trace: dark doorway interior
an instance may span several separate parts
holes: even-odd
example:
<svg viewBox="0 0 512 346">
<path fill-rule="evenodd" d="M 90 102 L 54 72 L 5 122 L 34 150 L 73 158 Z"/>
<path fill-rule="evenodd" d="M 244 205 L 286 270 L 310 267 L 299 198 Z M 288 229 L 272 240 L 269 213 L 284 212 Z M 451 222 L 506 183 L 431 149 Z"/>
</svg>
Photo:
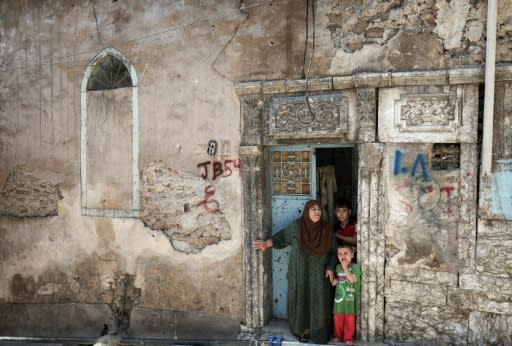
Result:
<svg viewBox="0 0 512 346">
<path fill-rule="evenodd" d="M 352 216 L 356 218 L 357 212 L 357 175 L 358 171 L 357 166 L 357 148 L 352 146 L 350 147 L 324 148 L 316 148 L 316 155 L 317 177 L 317 196 L 321 201 L 323 206 L 327 209 L 325 213 L 327 222 L 334 223 L 334 216 L 332 213 L 334 206 L 330 203 L 339 198 L 344 198 L 352 202 Z M 335 179 L 335 191 L 328 197 L 324 192 L 326 183 L 322 177 L 322 170 L 328 166 L 333 166 Z M 321 188 L 324 184 L 324 189 Z"/>
</svg>

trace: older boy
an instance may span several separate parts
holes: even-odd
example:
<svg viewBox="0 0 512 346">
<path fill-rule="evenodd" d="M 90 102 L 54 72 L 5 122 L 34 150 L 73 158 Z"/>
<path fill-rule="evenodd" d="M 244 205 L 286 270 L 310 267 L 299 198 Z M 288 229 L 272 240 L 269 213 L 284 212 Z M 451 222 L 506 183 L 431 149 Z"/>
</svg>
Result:
<svg viewBox="0 0 512 346">
<path fill-rule="evenodd" d="M 338 221 L 334 226 L 334 231 L 339 245 L 347 244 L 351 245 L 356 250 L 357 244 L 357 231 L 356 224 L 355 220 L 351 218 L 352 209 L 349 201 L 342 198 L 335 201 L 335 214 L 338 220 Z M 357 254 L 355 250 L 353 263 L 354 262 L 357 263 Z"/>
</svg>

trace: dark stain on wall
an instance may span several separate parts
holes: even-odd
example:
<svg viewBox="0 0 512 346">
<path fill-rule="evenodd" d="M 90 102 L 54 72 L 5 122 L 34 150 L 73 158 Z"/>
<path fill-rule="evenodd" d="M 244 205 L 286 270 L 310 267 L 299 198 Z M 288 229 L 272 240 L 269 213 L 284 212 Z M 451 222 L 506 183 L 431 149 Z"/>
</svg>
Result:
<svg viewBox="0 0 512 346">
<path fill-rule="evenodd" d="M 36 278 L 32 276 L 24 276 L 18 273 L 12 277 L 10 288 L 12 297 L 11 303 L 84 303 L 93 302 L 108 304 L 113 314 L 113 320 L 109 323 L 110 330 L 125 331 L 129 328 L 131 311 L 139 302 L 141 295 L 141 289 L 134 286 L 135 279 L 134 275 L 118 271 L 108 273 L 111 277 L 107 289 L 100 281 L 98 265 L 101 260 L 96 255 L 84 261 L 72 263 L 73 274 L 69 275 L 57 269 L 47 269 Z"/>
<path fill-rule="evenodd" d="M 11 293 L 15 302 L 18 301 L 20 302 L 33 301 L 36 295 L 37 289 L 37 285 L 35 279 L 31 276 L 24 277 L 24 276 L 18 273 L 13 276 L 11 283 Z"/>
</svg>

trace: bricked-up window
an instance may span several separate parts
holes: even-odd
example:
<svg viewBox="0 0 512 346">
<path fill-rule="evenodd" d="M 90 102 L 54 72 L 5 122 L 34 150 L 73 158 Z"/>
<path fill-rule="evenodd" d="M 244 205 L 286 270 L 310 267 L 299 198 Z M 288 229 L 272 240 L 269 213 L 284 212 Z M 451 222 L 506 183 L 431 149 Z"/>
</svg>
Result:
<svg viewBox="0 0 512 346">
<path fill-rule="evenodd" d="M 438 144 L 433 144 L 432 149 L 431 164 L 433 170 L 455 170 L 460 168 L 460 144 L 456 143 L 454 144 L 436 143 Z"/>
<path fill-rule="evenodd" d="M 98 54 L 89 65 L 85 73 L 81 89 L 81 178 L 82 214 L 95 216 L 126 217 L 136 217 L 140 208 L 139 187 L 138 148 L 138 129 L 139 125 L 138 114 L 137 77 L 133 66 L 124 55 L 112 48 L 107 48 Z"/>
<path fill-rule="evenodd" d="M 308 151 L 274 151 L 272 155 L 272 177 L 273 195 L 309 195 L 311 192 L 311 153 Z"/>
</svg>

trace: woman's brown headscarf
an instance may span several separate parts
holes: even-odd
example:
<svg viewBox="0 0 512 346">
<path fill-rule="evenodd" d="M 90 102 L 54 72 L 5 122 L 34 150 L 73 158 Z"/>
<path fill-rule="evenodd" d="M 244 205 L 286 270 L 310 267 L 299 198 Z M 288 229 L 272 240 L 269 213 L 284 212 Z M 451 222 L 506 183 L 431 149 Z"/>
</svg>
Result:
<svg viewBox="0 0 512 346">
<path fill-rule="evenodd" d="M 315 223 L 309 218 L 309 209 L 316 205 L 316 206 L 321 207 L 320 203 L 316 200 L 310 200 L 305 205 L 302 218 L 299 219 L 300 233 L 300 243 L 303 250 L 308 254 L 314 256 L 319 256 L 327 254 L 331 248 L 332 230 L 329 224 L 326 223 L 321 220 Z"/>
</svg>

